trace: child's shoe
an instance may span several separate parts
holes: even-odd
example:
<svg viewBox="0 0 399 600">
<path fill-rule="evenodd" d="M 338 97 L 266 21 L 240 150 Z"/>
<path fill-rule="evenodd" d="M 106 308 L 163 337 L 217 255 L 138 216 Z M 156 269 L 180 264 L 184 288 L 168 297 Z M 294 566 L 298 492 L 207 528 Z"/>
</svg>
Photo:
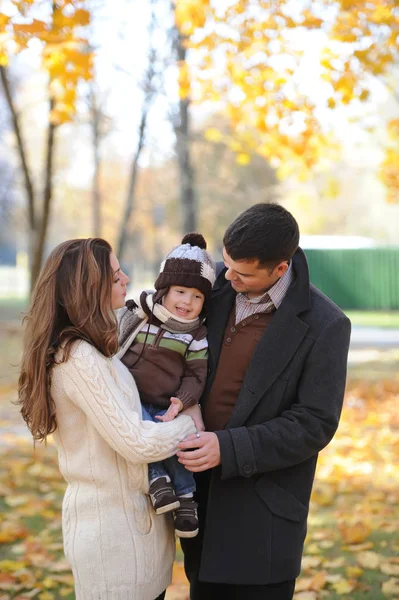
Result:
<svg viewBox="0 0 399 600">
<path fill-rule="evenodd" d="M 157 515 L 159 515 L 179 508 L 180 502 L 176 495 L 172 483 L 167 481 L 166 477 L 159 477 L 149 485 L 149 493 L 151 501 Z"/>
<path fill-rule="evenodd" d="M 199 531 L 199 527 L 197 510 L 198 504 L 194 501 L 192 497 L 187 498 L 183 497 L 180 497 L 180 507 L 175 512 L 174 518 L 175 532 L 181 538 L 191 538 L 196 536 Z"/>
</svg>

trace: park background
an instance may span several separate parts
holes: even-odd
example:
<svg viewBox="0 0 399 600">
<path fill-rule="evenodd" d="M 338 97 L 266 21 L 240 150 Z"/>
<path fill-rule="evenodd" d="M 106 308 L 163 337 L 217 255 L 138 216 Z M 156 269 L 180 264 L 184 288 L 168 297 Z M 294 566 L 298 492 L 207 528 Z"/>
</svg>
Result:
<svg viewBox="0 0 399 600">
<path fill-rule="evenodd" d="M 353 321 L 347 388 L 341 425 L 332 443 L 321 453 L 313 494 L 303 565 L 295 596 L 297 600 L 332 600 L 342 597 L 357 600 L 399 599 L 399 372 L 399 87 L 399 9 L 395 0 L 177 0 L 58 0 L 4 0 L 0 5 L 0 528 L 0 599 L 73 600 L 73 579 L 62 553 L 60 514 L 64 484 L 59 475 L 54 444 L 34 448 L 14 403 L 22 339 L 21 321 L 42 262 L 54 246 L 67 238 L 101 235 L 110 241 L 131 280 L 131 288 L 150 287 L 165 253 L 188 231 L 201 230 L 215 259 L 219 259 L 224 228 L 243 210 L 258 201 L 276 201 L 292 211 L 299 223 L 313 282 L 336 300 Z M 189 598 L 179 549 L 172 582 L 167 600 Z"/>
</svg>

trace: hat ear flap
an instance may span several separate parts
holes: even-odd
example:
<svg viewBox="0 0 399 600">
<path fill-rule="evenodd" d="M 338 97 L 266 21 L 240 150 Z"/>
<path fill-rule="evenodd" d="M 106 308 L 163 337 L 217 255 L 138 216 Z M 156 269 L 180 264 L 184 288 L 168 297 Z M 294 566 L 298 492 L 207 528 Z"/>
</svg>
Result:
<svg viewBox="0 0 399 600">
<path fill-rule="evenodd" d="M 167 293 L 169 289 L 169 287 L 164 287 L 155 291 L 155 292 L 152 299 L 153 301 L 153 303 L 159 303 L 162 299 Z"/>
</svg>

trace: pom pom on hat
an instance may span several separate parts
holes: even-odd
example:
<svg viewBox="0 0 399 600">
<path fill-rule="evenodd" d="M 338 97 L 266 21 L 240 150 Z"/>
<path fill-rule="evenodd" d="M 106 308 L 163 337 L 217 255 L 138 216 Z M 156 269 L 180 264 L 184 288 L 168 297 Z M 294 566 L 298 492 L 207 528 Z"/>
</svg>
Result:
<svg viewBox="0 0 399 600">
<path fill-rule="evenodd" d="M 189 244 L 192 246 L 196 246 L 200 248 L 205 250 L 207 246 L 206 242 L 204 238 L 200 233 L 193 232 L 185 235 L 182 240 L 180 244 Z"/>
<path fill-rule="evenodd" d="M 154 284 L 156 290 L 167 288 L 173 285 L 180 285 L 186 287 L 199 289 L 207 299 L 210 295 L 216 276 L 216 267 L 214 261 L 206 250 L 206 242 L 203 236 L 198 233 L 193 232 L 187 234 L 183 237 L 181 245 L 174 248 L 166 257 L 161 265 L 160 272 Z"/>
</svg>

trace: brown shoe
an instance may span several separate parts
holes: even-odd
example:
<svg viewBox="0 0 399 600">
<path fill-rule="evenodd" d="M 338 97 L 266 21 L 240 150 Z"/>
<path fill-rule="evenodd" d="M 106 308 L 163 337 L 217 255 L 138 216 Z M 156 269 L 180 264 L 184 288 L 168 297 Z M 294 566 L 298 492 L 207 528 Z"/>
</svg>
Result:
<svg viewBox="0 0 399 600">
<path fill-rule="evenodd" d="M 197 510 L 198 504 L 191 498 L 180 497 L 180 507 L 175 511 L 174 518 L 174 522 L 176 535 L 182 538 L 191 538 L 196 536 L 199 531 L 199 527 Z"/>
<path fill-rule="evenodd" d="M 176 495 L 172 485 L 165 477 L 160 477 L 150 484 L 149 491 L 150 498 L 156 513 L 159 515 L 179 508 L 180 502 Z"/>
</svg>

